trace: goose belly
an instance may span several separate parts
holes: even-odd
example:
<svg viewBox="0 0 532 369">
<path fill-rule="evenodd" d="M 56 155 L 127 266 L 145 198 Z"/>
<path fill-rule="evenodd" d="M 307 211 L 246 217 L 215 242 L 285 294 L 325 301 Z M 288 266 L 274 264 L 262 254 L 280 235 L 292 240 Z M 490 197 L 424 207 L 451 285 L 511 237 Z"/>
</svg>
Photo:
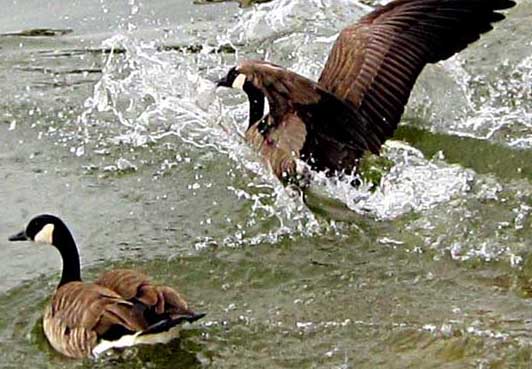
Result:
<svg viewBox="0 0 532 369">
<path fill-rule="evenodd" d="M 141 331 L 131 335 L 125 335 L 114 341 L 100 340 L 96 346 L 92 350 L 93 357 L 97 357 L 108 350 L 116 348 L 124 348 L 138 345 L 157 344 L 166 344 L 179 336 L 180 328 L 176 326 L 171 329 L 170 330 L 154 334 L 147 334 L 143 335 Z"/>
</svg>

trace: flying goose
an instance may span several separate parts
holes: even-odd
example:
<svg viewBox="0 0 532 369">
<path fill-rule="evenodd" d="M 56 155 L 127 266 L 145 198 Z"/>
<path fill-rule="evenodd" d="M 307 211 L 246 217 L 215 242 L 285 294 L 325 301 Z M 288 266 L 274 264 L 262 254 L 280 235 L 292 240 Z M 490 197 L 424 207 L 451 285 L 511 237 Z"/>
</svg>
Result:
<svg viewBox="0 0 532 369">
<path fill-rule="evenodd" d="M 192 322 L 202 318 L 206 314 L 198 314 L 189 309 L 185 300 L 173 289 L 169 287 L 152 284 L 147 276 L 134 270 L 122 269 L 113 270 L 105 273 L 94 283 L 86 283 L 81 280 L 79 253 L 72 234 L 62 220 L 52 215 L 45 214 L 34 217 L 23 231 L 10 237 L 10 241 L 30 241 L 51 245 L 57 248 L 62 258 L 63 268 L 60 283 L 45 310 L 43 318 L 43 325 L 45 336 L 56 351 L 73 358 L 94 357 L 111 348 L 126 347 L 137 344 L 166 343 L 177 336 L 178 331 L 176 326 L 184 322 Z"/>
<path fill-rule="evenodd" d="M 216 85 L 242 89 L 248 95 L 250 110 L 246 140 L 261 153 L 277 177 L 284 181 L 292 179 L 297 172 L 296 159 L 302 159 L 315 170 L 327 170 L 329 174 L 354 171 L 364 151 L 378 154 L 383 143 L 392 136 L 400 120 L 414 83 L 426 64 L 444 60 L 462 50 L 492 28 L 491 24 L 503 20 L 505 16 L 495 11 L 510 8 L 516 4 L 511 0 L 395 0 L 363 16 L 357 23 L 342 30 L 333 47 L 317 83 L 272 63 L 256 60 L 244 61 L 231 69 Z M 270 106 L 270 112 L 264 116 L 265 98 Z"/>
</svg>

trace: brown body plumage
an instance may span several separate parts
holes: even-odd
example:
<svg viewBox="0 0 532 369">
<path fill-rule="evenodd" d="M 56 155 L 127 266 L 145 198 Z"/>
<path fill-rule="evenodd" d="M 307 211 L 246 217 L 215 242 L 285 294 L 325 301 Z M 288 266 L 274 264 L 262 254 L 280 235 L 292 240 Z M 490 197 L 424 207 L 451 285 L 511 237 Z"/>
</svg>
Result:
<svg viewBox="0 0 532 369">
<path fill-rule="evenodd" d="M 443 60 L 462 50 L 492 28 L 491 24 L 505 18 L 496 12 L 516 5 L 512 0 L 395 0 L 363 17 L 355 24 L 344 29 L 336 41 L 317 83 L 276 65 L 262 61 L 245 61 L 229 71 L 226 77 L 218 82 L 219 86 L 242 88 L 247 93 L 250 104 L 250 118 L 246 139 L 261 152 L 279 178 L 290 178 L 296 169 L 295 159 L 301 158 L 317 170 L 328 170 L 332 173 L 355 170 L 359 159 L 365 151 L 378 154 L 383 143 L 392 136 L 400 120 L 414 83 L 426 64 Z M 264 117 L 264 98 L 270 104 L 270 113 Z"/>
<path fill-rule="evenodd" d="M 31 220 L 26 230 L 10 238 L 11 241 L 30 240 L 55 246 L 61 254 L 63 261 L 63 271 L 61 281 L 44 313 L 43 320 L 43 327 L 45 335 L 54 349 L 68 357 L 79 358 L 95 356 L 110 348 L 131 346 L 135 344 L 166 342 L 175 336 L 175 327 L 185 321 L 191 322 L 201 318 L 205 314 L 197 314 L 190 310 L 185 300 L 171 287 L 154 285 L 146 275 L 135 270 L 119 269 L 105 272 L 93 283 L 81 282 L 78 251 L 69 230 L 59 218 L 49 215 L 40 215 Z"/>
</svg>

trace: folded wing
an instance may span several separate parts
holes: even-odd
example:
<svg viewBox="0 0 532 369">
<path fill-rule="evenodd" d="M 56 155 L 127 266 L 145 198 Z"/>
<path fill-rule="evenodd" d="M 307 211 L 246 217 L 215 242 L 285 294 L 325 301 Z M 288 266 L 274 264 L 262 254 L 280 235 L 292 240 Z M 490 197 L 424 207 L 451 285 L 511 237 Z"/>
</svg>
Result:
<svg viewBox="0 0 532 369">
<path fill-rule="evenodd" d="M 72 282 L 61 287 L 53 297 L 51 302 L 46 308 L 43 320 L 44 331 L 49 341 L 56 350 L 70 357 L 80 358 L 90 356 L 92 350 L 100 338 L 105 336 L 113 330 L 118 330 L 122 333 L 139 331 L 147 327 L 146 321 L 133 304 L 127 301 L 111 290 L 94 284 L 85 284 L 81 282 Z"/>
<path fill-rule="evenodd" d="M 134 302 L 139 302 L 147 308 L 145 315 L 151 325 L 164 318 L 176 318 L 181 315 L 195 315 L 189 308 L 185 300 L 180 296 L 178 292 L 171 288 L 166 286 L 159 286 L 152 283 L 147 275 L 134 270 L 124 269 L 115 269 L 101 275 L 95 283 L 111 290 L 120 295 L 123 299 Z"/>
</svg>

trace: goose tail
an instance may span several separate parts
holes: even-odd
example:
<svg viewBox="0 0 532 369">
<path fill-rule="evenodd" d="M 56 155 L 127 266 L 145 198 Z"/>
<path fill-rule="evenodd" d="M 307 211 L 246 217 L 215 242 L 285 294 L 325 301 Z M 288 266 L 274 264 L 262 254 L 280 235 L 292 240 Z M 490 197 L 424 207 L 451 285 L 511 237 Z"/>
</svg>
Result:
<svg viewBox="0 0 532 369">
<path fill-rule="evenodd" d="M 150 335 L 154 335 L 166 332 L 177 326 L 186 322 L 192 323 L 206 316 L 206 313 L 191 313 L 193 314 L 181 315 L 175 318 L 167 319 L 158 322 L 152 325 L 141 332 L 137 333 L 138 337 Z"/>
</svg>

